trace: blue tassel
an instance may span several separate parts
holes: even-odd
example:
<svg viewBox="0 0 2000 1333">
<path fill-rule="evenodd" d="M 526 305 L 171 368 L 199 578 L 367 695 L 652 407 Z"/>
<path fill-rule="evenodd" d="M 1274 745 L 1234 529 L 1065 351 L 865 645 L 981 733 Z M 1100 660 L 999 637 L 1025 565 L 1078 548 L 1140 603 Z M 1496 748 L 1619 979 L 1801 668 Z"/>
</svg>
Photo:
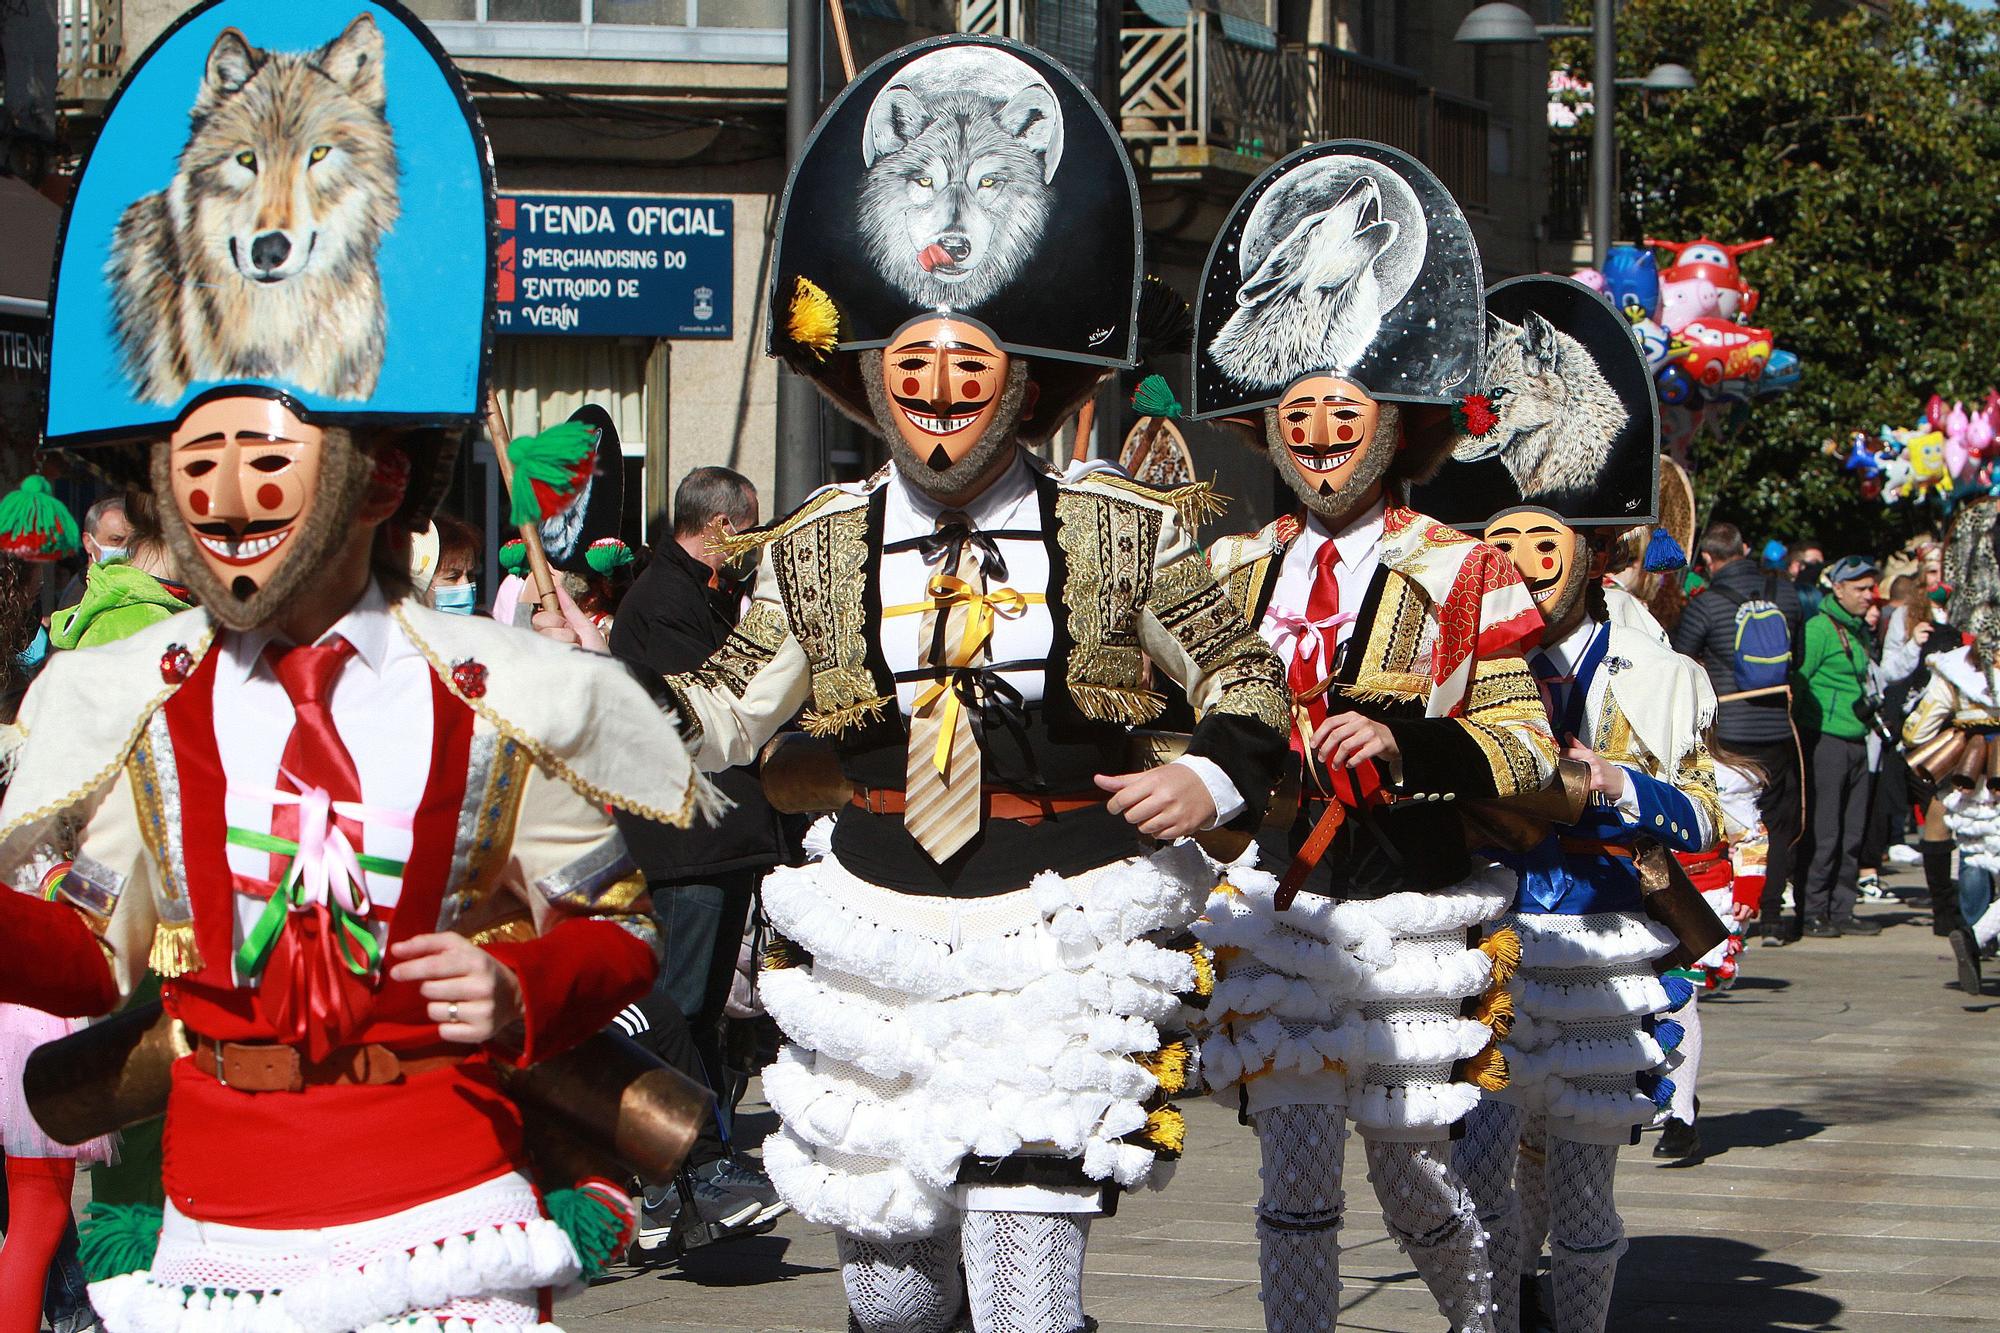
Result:
<svg viewBox="0 0 2000 1333">
<path fill-rule="evenodd" d="M 1683 549 L 1675 538 L 1662 528 L 1655 527 L 1652 532 L 1644 557 L 1644 569 L 1648 572 L 1665 572 L 1683 569 L 1687 566 L 1687 558 Z"/>
<path fill-rule="evenodd" d="M 1657 1085 L 1652 1089 L 1651 1096 L 1652 1100 L 1656 1107 L 1664 1109 L 1670 1106 L 1677 1087 L 1672 1078 L 1658 1078 Z"/>
<path fill-rule="evenodd" d="M 1653 1035 L 1663 1051 L 1670 1052 L 1678 1048 L 1685 1038 L 1685 1028 L 1683 1024 L 1671 1019 L 1664 1019 L 1656 1022 L 1653 1028 Z"/>
<path fill-rule="evenodd" d="M 1660 979 L 1668 1001 L 1666 1012 L 1676 1011 L 1688 1003 L 1695 993 L 1693 984 L 1684 978 L 1669 975 Z"/>
</svg>

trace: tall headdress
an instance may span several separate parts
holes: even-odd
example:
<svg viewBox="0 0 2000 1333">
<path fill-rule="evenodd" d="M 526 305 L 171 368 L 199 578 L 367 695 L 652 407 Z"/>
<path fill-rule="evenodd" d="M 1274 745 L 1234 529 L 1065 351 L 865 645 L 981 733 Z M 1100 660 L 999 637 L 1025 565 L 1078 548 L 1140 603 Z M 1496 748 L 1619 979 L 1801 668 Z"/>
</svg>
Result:
<svg viewBox="0 0 2000 1333">
<path fill-rule="evenodd" d="M 426 28 L 394 0 L 209 0 L 175 22 L 128 72 L 82 174 L 65 223 L 55 284 L 46 443 L 54 449 L 163 439 L 192 407 L 217 396 L 271 396 L 319 427 L 421 426 L 449 442 L 482 419 L 492 332 L 492 167 L 487 139 L 455 70 Z M 420 519 L 434 500 L 449 448 L 428 450 L 405 512 Z"/>
<path fill-rule="evenodd" d="M 959 315 L 984 325 L 1002 350 L 1034 360 L 1038 380 L 1089 385 L 1107 368 L 1128 367 L 1138 360 L 1141 221 L 1136 184 L 1123 143 L 1101 108 L 1065 68 L 1030 47 L 993 37 L 948 36 L 913 44 L 883 58 L 852 81 L 820 118 L 786 186 L 769 297 L 768 350 L 804 371 L 859 416 L 867 411 L 848 353 L 882 347 L 910 319 L 927 314 Z"/>
<path fill-rule="evenodd" d="M 1483 344 L 1481 261 L 1469 226 L 1454 199 L 1425 167 L 1397 149 L 1366 141 L 1334 141 L 1302 148 L 1268 169 L 1238 201 L 1210 251 L 1195 310 L 1196 344 L 1193 371 L 1193 417 L 1247 415 L 1278 402 L 1286 386 L 1307 375 L 1326 374 L 1353 382 L 1377 400 L 1450 404 L 1476 386 Z"/>
</svg>

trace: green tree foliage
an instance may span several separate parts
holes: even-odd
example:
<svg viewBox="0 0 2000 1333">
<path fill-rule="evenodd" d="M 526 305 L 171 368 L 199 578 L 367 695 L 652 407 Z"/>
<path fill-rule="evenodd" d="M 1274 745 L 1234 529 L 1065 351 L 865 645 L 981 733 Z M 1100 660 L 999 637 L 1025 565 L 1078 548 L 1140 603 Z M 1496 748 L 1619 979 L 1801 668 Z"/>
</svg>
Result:
<svg viewBox="0 0 2000 1333">
<path fill-rule="evenodd" d="M 1625 90 L 1618 101 L 1622 233 L 1630 238 L 1745 240 L 1772 234 L 1777 244 L 1744 257 L 1745 276 L 1764 293 L 1754 318 L 1803 359 L 1805 381 L 1789 396 L 1757 402 L 1725 445 L 1705 436 L 1695 458 L 1703 508 L 1761 535 L 1823 534 L 1832 556 L 1849 547 L 1890 548 L 1909 530 L 1936 521 L 1936 509 L 1863 502 L 1855 478 L 1821 453 L 1822 441 L 1883 424 L 1909 425 L 1931 391 L 1972 402 L 2000 378 L 2000 20 L 1953 2 L 1894 0 L 1879 9 L 1752 0 L 1632 0 L 1621 13 L 1617 40 L 1621 76 L 1639 76 L 1664 59 L 1687 63 L 1700 81 L 1695 92 L 1657 98 Z M 1588 69 L 1581 49 L 1556 53 L 1574 68 Z"/>
</svg>

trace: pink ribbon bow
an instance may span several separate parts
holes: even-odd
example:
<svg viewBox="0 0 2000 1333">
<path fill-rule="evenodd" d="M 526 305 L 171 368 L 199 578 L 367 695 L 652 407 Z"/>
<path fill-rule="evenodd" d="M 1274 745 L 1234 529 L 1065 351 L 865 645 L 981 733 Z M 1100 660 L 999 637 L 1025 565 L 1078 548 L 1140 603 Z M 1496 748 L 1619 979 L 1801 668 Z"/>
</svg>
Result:
<svg viewBox="0 0 2000 1333">
<path fill-rule="evenodd" d="M 298 852 L 292 869 L 298 883 L 298 907 L 332 903 L 355 917 L 365 917 L 370 909 L 360 857 L 335 817 L 343 817 L 367 827 L 378 826 L 404 831 L 413 831 L 414 813 L 331 799 L 325 788 L 307 786 L 287 771 L 286 776 L 306 790 L 298 792 L 258 791 L 241 794 L 274 805 L 299 806 Z"/>
<path fill-rule="evenodd" d="M 1329 659 L 1326 651 L 1329 634 L 1354 621 L 1357 615 L 1347 611 L 1338 611 L 1329 616 L 1314 618 L 1274 605 L 1267 609 L 1266 615 L 1279 629 L 1272 643 L 1273 650 L 1283 658 L 1287 646 L 1302 651 L 1306 660 L 1324 663 Z"/>
</svg>

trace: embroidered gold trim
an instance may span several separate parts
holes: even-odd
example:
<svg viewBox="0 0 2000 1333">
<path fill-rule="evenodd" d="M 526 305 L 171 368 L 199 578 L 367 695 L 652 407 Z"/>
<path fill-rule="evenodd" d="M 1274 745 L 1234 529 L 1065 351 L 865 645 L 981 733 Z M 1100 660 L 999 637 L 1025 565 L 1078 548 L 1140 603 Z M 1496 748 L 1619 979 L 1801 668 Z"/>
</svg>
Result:
<svg viewBox="0 0 2000 1333">
<path fill-rule="evenodd" d="M 495 943 L 518 943 L 530 941 L 537 937 L 531 917 L 521 913 L 490 924 L 476 931 L 467 938 L 472 944 L 483 947 Z"/>
<path fill-rule="evenodd" d="M 1353 688 L 1342 693 L 1357 700 L 1380 699 L 1386 700 L 1429 699 L 1433 683 L 1424 663 L 1419 661 L 1419 649 L 1428 617 L 1428 601 L 1416 583 L 1396 569 L 1390 567 Z"/>
<path fill-rule="evenodd" d="M 1066 559 L 1068 584 L 1062 591 L 1072 643 L 1066 685 L 1081 712 L 1096 721 L 1136 724 L 1153 720 L 1165 707 L 1165 697 L 1140 687 L 1143 658 L 1137 635 L 1137 614 L 1151 599 L 1163 514 L 1159 509 L 1091 491 L 1064 489 L 1056 500 L 1057 537 Z"/>
<path fill-rule="evenodd" d="M 813 705 L 800 719 L 810 735 L 829 736 L 879 718 L 893 698 L 879 692 L 866 658 L 868 627 L 862 603 L 869 556 L 866 507 L 854 507 L 797 528 L 769 554 L 792 637 L 798 641 L 810 665 Z"/>
<path fill-rule="evenodd" d="M 1288 735 L 1293 724 L 1292 697 L 1289 688 L 1283 685 L 1260 682 L 1247 682 L 1228 687 L 1209 711 L 1218 714 L 1248 717 L 1283 735 Z"/>
<path fill-rule="evenodd" d="M 783 611 L 769 601 L 755 601 L 721 646 L 700 668 L 683 676 L 669 678 L 670 686 L 681 679 L 697 687 L 722 691 L 737 699 L 744 698 L 757 675 L 771 663 L 789 635 Z"/>
</svg>

